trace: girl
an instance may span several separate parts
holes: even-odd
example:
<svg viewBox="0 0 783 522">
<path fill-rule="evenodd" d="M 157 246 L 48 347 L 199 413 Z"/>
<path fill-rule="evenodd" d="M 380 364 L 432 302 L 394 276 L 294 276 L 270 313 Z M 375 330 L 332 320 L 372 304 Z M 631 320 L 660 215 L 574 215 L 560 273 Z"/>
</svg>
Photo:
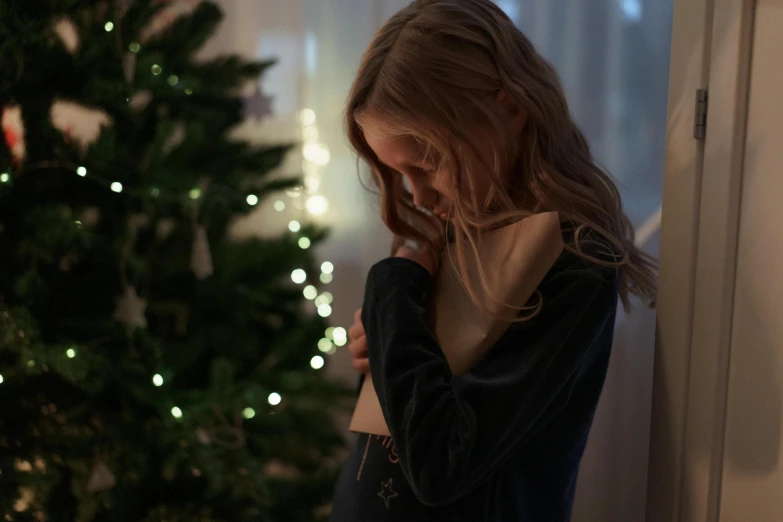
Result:
<svg viewBox="0 0 783 522">
<path fill-rule="evenodd" d="M 618 295 L 627 307 L 631 294 L 652 301 L 655 293 L 655 261 L 634 247 L 632 229 L 611 178 L 594 163 L 586 141 L 571 118 L 557 74 L 499 8 L 489 0 L 417 0 L 386 23 L 365 54 L 349 98 L 346 117 L 348 137 L 362 159 L 372 167 L 381 194 L 383 219 L 397 238 L 395 256 L 380 262 L 369 273 L 363 307 L 350 333 L 355 368 L 371 374 L 392 438 L 361 435 L 337 485 L 332 517 L 333 522 L 431 521 L 466 522 L 561 522 L 570 518 L 577 472 L 608 365 Z M 544 211 L 558 211 L 566 247 L 529 304 L 537 310 L 515 323 L 468 374 L 454 377 L 425 319 L 425 304 L 439 260 L 441 240 L 454 242 L 458 267 L 465 278 L 465 258 L 481 246 L 478 233 Z M 421 248 L 399 245 L 414 239 Z M 481 282 L 466 281 L 469 291 Z"/>
</svg>

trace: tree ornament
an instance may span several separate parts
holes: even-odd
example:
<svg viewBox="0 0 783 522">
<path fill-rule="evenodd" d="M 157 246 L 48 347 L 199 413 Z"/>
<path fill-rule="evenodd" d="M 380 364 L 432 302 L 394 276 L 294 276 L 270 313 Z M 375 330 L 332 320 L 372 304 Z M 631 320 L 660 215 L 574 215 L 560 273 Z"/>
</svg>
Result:
<svg viewBox="0 0 783 522">
<path fill-rule="evenodd" d="M 79 35 L 76 27 L 70 18 L 65 17 L 58 19 L 54 25 L 54 32 L 58 35 L 67 51 L 71 54 L 73 54 L 78 50 L 80 42 L 79 39 Z"/>
<path fill-rule="evenodd" d="M 166 8 L 162 9 L 146 28 L 141 32 L 139 40 L 142 43 L 147 42 L 164 31 L 179 18 L 191 14 L 198 6 L 202 0 L 154 0 L 158 4 L 169 4 Z"/>
<path fill-rule="evenodd" d="M 214 269 L 206 229 L 200 224 L 195 224 L 193 232 L 193 243 L 190 267 L 198 279 L 203 280 L 209 277 L 214 273 Z"/>
<path fill-rule="evenodd" d="M 116 479 L 102 457 L 96 457 L 86 488 L 86 491 L 90 493 L 95 493 L 112 489 L 116 483 Z"/>
<path fill-rule="evenodd" d="M 244 98 L 243 103 L 243 111 L 245 118 L 254 118 L 259 121 L 269 117 L 273 116 L 273 112 L 272 107 L 274 98 L 263 93 L 260 87 L 257 83 L 255 90 L 251 95 Z"/>
<path fill-rule="evenodd" d="M 114 314 L 114 318 L 118 321 L 124 324 L 130 329 L 147 327 L 147 321 L 145 315 L 145 310 L 147 305 L 147 301 L 138 297 L 135 287 L 129 285 L 125 288 L 125 292 L 122 296 L 115 298 L 116 308 Z"/>
<path fill-rule="evenodd" d="M 24 161 L 26 154 L 25 137 L 25 133 L 20 106 L 5 106 L 2 111 L 2 126 L 5 142 L 10 152 L 15 163 L 19 164 Z"/>
<path fill-rule="evenodd" d="M 148 106 L 152 99 L 152 93 L 148 90 L 143 90 L 135 93 L 130 99 L 128 103 L 130 108 L 135 111 L 139 112 L 143 110 Z"/>
<path fill-rule="evenodd" d="M 76 141 L 81 147 L 83 154 L 98 139 L 103 127 L 112 124 L 111 120 L 107 113 L 101 110 L 88 108 L 74 102 L 62 100 L 57 100 L 52 105 L 50 113 L 53 126 L 65 134 L 68 138 Z"/>
</svg>

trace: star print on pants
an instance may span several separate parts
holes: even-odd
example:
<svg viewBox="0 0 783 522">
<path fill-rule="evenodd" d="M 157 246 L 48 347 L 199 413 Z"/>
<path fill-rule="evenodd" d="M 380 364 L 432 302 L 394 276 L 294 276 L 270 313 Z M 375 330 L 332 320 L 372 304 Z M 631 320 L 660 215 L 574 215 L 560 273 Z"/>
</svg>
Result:
<svg viewBox="0 0 783 522">
<path fill-rule="evenodd" d="M 381 490 L 377 495 L 383 499 L 387 509 L 389 508 L 390 499 L 398 496 L 398 493 L 392 489 L 392 485 L 393 479 L 391 478 L 385 483 L 381 481 Z"/>
</svg>

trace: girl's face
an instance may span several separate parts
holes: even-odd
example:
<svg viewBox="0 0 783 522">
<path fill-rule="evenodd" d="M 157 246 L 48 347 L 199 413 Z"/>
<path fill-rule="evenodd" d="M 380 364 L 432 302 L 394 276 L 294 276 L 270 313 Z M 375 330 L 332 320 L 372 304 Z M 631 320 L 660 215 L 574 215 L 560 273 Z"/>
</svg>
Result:
<svg viewBox="0 0 783 522">
<path fill-rule="evenodd" d="M 410 137 L 388 137 L 383 128 L 383 122 L 370 117 L 363 127 L 365 140 L 381 163 L 401 174 L 407 182 L 412 194 L 415 205 L 428 210 L 441 219 L 447 220 L 452 205 L 458 199 L 466 196 L 458 193 L 454 185 L 454 173 L 436 169 L 436 165 L 426 157 L 424 146 Z M 491 185 L 488 177 L 480 176 L 474 183 L 476 201 L 484 201 Z"/>
</svg>

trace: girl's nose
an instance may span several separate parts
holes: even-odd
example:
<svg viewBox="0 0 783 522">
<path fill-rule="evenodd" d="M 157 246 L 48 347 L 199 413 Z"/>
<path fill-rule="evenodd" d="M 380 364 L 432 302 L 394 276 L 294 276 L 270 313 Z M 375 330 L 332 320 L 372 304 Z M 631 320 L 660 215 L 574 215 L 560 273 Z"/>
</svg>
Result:
<svg viewBox="0 0 783 522">
<path fill-rule="evenodd" d="M 413 197 L 414 203 L 417 207 L 430 208 L 436 204 L 439 200 L 439 193 L 429 185 L 418 180 L 410 181 L 410 186 Z"/>
</svg>

